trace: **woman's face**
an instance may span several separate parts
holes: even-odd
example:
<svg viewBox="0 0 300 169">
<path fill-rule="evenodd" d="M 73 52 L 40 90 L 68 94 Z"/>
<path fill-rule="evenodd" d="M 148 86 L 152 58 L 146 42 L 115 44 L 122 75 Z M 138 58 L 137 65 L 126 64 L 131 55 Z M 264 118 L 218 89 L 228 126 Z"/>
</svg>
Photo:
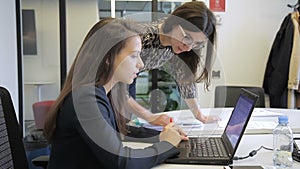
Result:
<svg viewBox="0 0 300 169">
<path fill-rule="evenodd" d="M 137 74 L 141 68 L 143 68 L 144 65 L 142 60 L 141 59 L 140 55 L 141 49 L 141 38 L 138 36 L 134 36 L 126 40 L 125 46 L 121 50 L 117 56 L 114 65 L 114 75 L 113 79 L 116 81 L 121 82 L 128 84 L 130 84 L 134 81 L 132 80 L 137 77 Z"/>
<path fill-rule="evenodd" d="M 204 47 L 203 45 L 204 45 L 207 39 L 207 38 L 203 32 L 194 32 L 183 29 L 180 25 L 176 26 L 172 30 L 171 45 L 174 52 L 174 53 L 178 54 L 184 52 L 189 51 L 194 48 L 197 49 Z"/>
</svg>

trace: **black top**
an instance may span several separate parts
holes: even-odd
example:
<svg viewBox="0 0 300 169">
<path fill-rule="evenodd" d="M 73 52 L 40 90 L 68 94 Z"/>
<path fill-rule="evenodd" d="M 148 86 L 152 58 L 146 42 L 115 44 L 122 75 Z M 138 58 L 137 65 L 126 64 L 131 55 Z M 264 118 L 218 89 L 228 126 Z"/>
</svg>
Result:
<svg viewBox="0 0 300 169">
<path fill-rule="evenodd" d="M 128 147 L 123 147 L 120 137 L 115 119 L 115 115 L 105 91 L 104 87 L 82 87 L 74 91 L 65 99 L 58 114 L 56 125 L 56 130 L 53 139 L 51 152 L 48 169 L 84 169 L 107 168 L 112 169 L 116 168 L 143 169 L 150 168 L 161 163 L 166 159 L 180 153 L 177 149 L 169 143 L 164 141 L 155 143 L 151 146 L 144 149 L 132 149 Z"/>
</svg>

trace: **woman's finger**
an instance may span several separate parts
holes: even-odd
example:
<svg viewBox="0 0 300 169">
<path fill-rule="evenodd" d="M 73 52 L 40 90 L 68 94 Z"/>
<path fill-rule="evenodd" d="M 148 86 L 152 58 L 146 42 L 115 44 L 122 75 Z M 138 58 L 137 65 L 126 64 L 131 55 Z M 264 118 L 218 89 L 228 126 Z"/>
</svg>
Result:
<svg viewBox="0 0 300 169">
<path fill-rule="evenodd" d="M 186 132 L 185 131 L 184 132 L 182 128 L 178 127 L 178 133 L 179 131 L 180 135 L 187 136 Z"/>
<path fill-rule="evenodd" d="M 164 129 L 168 129 L 173 128 L 175 124 L 174 123 L 171 123 L 167 124 L 164 128 Z"/>
</svg>

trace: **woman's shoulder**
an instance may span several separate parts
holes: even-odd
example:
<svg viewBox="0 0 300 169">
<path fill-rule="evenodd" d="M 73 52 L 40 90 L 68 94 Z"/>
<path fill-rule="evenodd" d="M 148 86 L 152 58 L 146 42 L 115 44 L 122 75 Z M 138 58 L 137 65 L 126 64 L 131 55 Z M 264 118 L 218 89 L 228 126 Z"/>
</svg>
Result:
<svg viewBox="0 0 300 169">
<path fill-rule="evenodd" d="M 144 24 L 145 30 L 144 28 L 145 32 L 143 32 L 142 36 L 142 40 L 143 48 L 147 48 L 158 47 L 159 45 L 159 31 L 158 24 Z"/>
<path fill-rule="evenodd" d="M 142 24 L 145 29 L 145 32 L 143 33 L 147 34 L 151 33 L 154 34 L 158 34 L 158 30 L 159 24 L 155 23 L 146 23 Z"/>
<path fill-rule="evenodd" d="M 102 102 L 109 102 L 108 98 L 106 94 L 106 92 L 103 86 L 85 85 L 87 86 L 81 86 L 76 89 L 75 88 L 72 92 L 72 98 L 75 100 L 82 102 L 91 101 L 98 101 L 100 100 Z"/>
<path fill-rule="evenodd" d="M 86 96 L 91 95 L 95 96 L 95 94 L 99 95 L 100 93 L 100 95 L 105 94 L 105 90 L 103 86 L 88 85 L 84 85 L 82 86 L 81 86 L 72 90 L 72 95 L 76 95 L 78 97 Z"/>
<path fill-rule="evenodd" d="M 106 94 L 106 92 L 103 86 L 82 86 L 72 91 L 72 97 L 73 103 L 75 108 L 83 109 L 83 113 L 86 109 L 90 109 L 90 112 L 97 112 L 99 107 L 103 112 L 110 111 L 111 111 L 111 107 L 109 99 Z"/>
</svg>

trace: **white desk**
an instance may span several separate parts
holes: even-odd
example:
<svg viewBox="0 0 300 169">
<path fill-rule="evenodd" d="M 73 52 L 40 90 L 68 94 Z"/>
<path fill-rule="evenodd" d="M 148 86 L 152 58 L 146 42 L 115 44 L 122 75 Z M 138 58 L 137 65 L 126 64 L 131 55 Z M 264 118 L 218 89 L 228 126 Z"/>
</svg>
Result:
<svg viewBox="0 0 300 169">
<path fill-rule="evenodd" d="M 259 108 L 255 108 L 254 112 L 253 112 L 244 135 L 243 136 L 236 153 L 235 156 L 243 157 L 248 155 L 252 150 L 257 150 L 261 145 L 272 149 L 273 139 L 273 134 L 272 136 L 273 127 L 271 126 L 264 128 L 260 128 L 259 129 L 260 125 L 256 126 L 250 126 L 248 125 L 254 122 L 269 123 L 270 121 L 273 125 L 277 125 L 278 113 L 288 115 L 289 119 L 289 123 L 294 133 L 294 137 L 300 137 L 300 110 L 288 109 L 272 109 L 268 108 L 264 109 Z M 234 161 L 233 165 L 261 165 L 269 169 L 273 168 L 273 151 L 262 149 L 254 156 L 243 160 Z M 220 124 L 213 123 L 215 124 L 206 124 L 201 127 L 195 127 L 188 131 L 190 135 L 209 135 L 214 134 L 219 135 L 223 132 L 225 125 L 221 128 Z M 223 166 L 195 165 L 186 165 L 166 164 L 162 164 L 154 168 L 157 169 L 194 169 L 199 169 L 203 168 L 208 169 L 223 169 Z M 231 114 L 232 108 L 215 108 L 211 109 L 202 109 L 202 112 L 207 115 L 216 115 L 222 118 L 222 121 L 227 122 Z M 194 118 L 192 114 L 189 110 L 181 110 L 179 111 L 165 112 L 169 115 L 174 118 L 175 124 L 177 119 L 180 124 L 182 119 L 184 122 L 185 120 L 193 122 Z M 137 147 L 142 148 L 143 143 L 135 144 L 137 143 L 126 143 L 126 145 Z M 294 160 L 293 168 L 300 168 L 300 163 L 295 161 Z"/>
<path fill-rule="evenodd" d="M 243 136 L 236 153 L 235 156 L 244 157 L 242 156 L 247 156 L 252 150 L 256 150 L 257 149 L 261 146 L 266 146 L 264 147 L 272 148 L 273 141 L 273 135 L 271 134 L 253 134 L 249 135 L 245 135 Z M 246 159 L 233 162 L 233 165 L 261 165 L 267 169 L 273 169 L 273 160 L 272 162 L 273 155 L 273 151 L 262 149 L 254 156 Z M 166 164 L 162 164 L 153 168 L 156 169 L 209 169 L 223 169 L 223 166 L 200 165 L 192 165 Z M 151 144 L 141 143 L 137 143 L 125 142 L 124 145 L 129 146 L 135 148 L 142 148 L 150 145 Z M 300 163 L 295 161 L 294 160 L 293 168 L 298 169 L 300 168 Z M 300 137 L 300 134 L 297 134 L 296 137 Z"/>
<path fill-rule="evenodd" d="M 38 101 L 41 101 L 41 86 L 46 85 L 56 84 L 54 83 L 56 82 L 24 82 L 25 85 L 33 85 L 37 87 L 37 97 Z"/>
<path fill-rule="evenodd" d="M 289 116 L 289 124 L 292 129 L 294 133 L 300 133 L 300 121 L 299 123 L 300 115 L 300 110 L 290 109 L 284 109 L 264 108 L 266 109 L 259 108 L 255 108 L 246 129 L 245 134 L 269 134 L 273 132 L 273 130 L 277 124 L 278 119 L 278 115 L 283 114 Z M 186 125 L 182 128 L 190 135 L 220 134 L 222 133 L 227 122 L 231 114 L 233 108 L 215 108 L 211 109 L 201 109 L 204 114 L 209 115 L 215 115 L 221 118 L 221 123 L 203 124 L 202 126 L 196 125 Z M 175 111 L 165 112 L 165 113 L 174 118 L 175 124 L 177 121 L 179 125 L 186 122 L 196 124 L 202 124 L 198 121 L 194 117 L 190 110 L 179 110 Z"/>
</svg>

